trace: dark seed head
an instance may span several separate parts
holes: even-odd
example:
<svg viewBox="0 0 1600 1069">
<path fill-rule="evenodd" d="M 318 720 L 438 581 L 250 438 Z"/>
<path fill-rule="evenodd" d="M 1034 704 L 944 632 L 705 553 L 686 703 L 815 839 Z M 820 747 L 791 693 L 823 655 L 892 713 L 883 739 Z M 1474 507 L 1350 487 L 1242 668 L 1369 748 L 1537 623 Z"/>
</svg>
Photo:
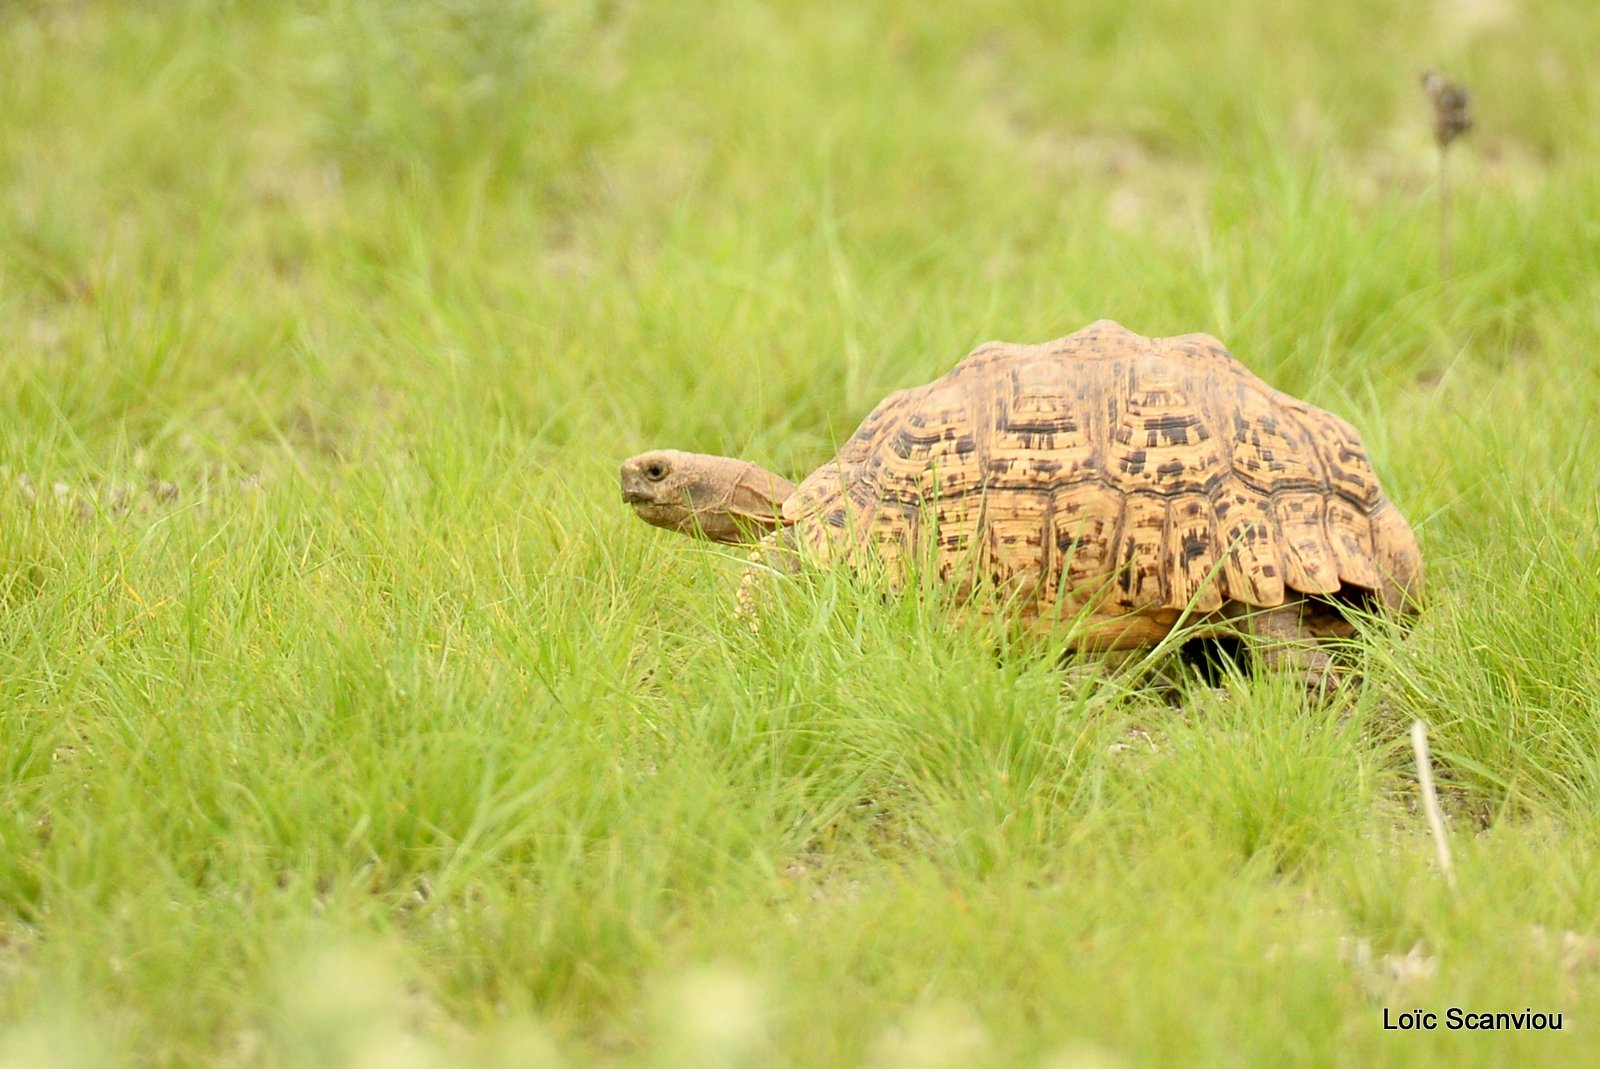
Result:
<svg viewBox="0 0 1600 1069">
<path fill-rule="evenodd" d="M 1464 87 L 1450 81 L 1436 71 L 1425 71 L 1421 76 L 1420 81 L 1432 104 L 1434 112 L 1434 134 L 1436 142 L 1441 149 L 1447 148 L 1452 142 L 1470 130 L 1473 124 L 1470 106 L 1470 95 Z"/>
</svg>

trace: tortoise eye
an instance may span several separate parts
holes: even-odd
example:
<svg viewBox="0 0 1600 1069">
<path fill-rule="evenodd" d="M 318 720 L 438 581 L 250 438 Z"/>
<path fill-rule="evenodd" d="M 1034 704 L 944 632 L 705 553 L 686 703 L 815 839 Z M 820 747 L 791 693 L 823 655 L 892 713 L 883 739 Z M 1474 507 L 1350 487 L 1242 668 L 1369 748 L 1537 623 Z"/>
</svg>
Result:
<svg viewBox="0 0 1600 1069">
<path fill-rule="evenodd" d="M 659 482 L 666 476 L 667 470 L 665 465 L 659 462 L 653 462 L 645 468 L 644 474 L 646 478 L 653 482 Z"/>
</svg>

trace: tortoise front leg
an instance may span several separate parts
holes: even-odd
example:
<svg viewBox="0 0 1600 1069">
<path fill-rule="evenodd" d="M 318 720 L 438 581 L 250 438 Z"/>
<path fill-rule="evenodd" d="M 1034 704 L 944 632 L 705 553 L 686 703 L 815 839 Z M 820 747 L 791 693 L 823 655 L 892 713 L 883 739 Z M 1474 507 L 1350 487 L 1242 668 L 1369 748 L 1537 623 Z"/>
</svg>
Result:
<svg viewBox="0 0 1600 1069">
<path fill-rule="evenodd" d="M 770 594 L 771 586 L 777 576 L 797 574 L 801 569 L 801 562 L 791 528 L 782 528 L 762 538 L 748 557 L 749 564 L 742 575 L 737 593 L 737 607 L 734 614 L 749 626 L 752 631 L 758 631 L 761 603 Z"/>
<path fill-rule="evenodd" d="M 1256 609 L 1241 621 L 1244 630 L 1253 640 L 1253 649 L 1268 669 L 1293 671 L 1302 675 L 1308 691 L 1325 696 L 1333 692 L 1341 682 L 1341 675 L 1325 645 L 1318 639 L 1328 636 L 1330 629 L 1317 617 L 1321 615 L 1303 600 L 1296 599 L 1271 609 Z"/>
</svg>

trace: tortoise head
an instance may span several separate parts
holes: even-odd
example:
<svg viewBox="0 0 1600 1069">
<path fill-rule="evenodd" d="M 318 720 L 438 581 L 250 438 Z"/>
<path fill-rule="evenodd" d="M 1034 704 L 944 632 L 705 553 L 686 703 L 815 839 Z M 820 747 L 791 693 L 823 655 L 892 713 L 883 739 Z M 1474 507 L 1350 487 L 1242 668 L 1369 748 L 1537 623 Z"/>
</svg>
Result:
<svg viewBox="0 0 1600 1069">
<path fill-rule="evenodd" d="M 741 459 L 658 449 L 625 460 L 620 471 L 622 496 L 643 521 L 658 527 L 726 543 L 754 542 L 782 524 L 782 504 L 796 489 L 786 480 Z"/>
</svg>

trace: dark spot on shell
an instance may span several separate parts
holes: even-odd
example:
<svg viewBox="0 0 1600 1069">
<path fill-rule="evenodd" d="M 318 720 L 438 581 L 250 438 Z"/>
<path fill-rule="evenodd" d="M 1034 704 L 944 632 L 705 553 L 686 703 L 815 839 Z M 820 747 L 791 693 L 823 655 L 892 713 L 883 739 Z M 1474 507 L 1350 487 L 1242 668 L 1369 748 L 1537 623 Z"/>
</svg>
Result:
<svg viewBox="0 0 1600 1069">
<path fill-rule="evenodd" d="M 1198 423 L 1197 417 L 1190 415 L 1167 415 L 1144 420 L 1144 428 L 1148 433 L 1150 445 L 1156 444 L 1158 437 L 1165 438 L 1168 444 L 1188 444 L 1188 428 Z"/>
</svg>

